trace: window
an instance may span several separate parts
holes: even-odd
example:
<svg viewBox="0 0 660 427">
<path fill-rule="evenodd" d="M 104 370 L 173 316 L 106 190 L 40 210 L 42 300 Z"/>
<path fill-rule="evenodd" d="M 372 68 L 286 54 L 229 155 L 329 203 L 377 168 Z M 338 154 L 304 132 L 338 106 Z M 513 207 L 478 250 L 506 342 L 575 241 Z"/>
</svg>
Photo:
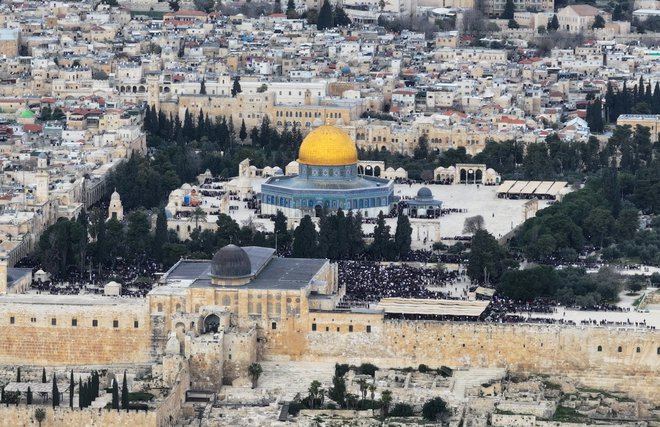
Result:
<svg viewBox="0 0 660 427">
<path fill-rule="evenodd" d="M 92 326 L 94 327 L 98 327 L 98 320 L 94 319 L 93 321 L 92 319 Z"/>
<path fill-rule="evenodd" d="M 15 322 L 15 318 L 16 317 L 12 316 L 10 318 L 10 324 L 14 324 Z"/>
<path fill-rule="evenodd" d="M 157 311 L 160 312 L 164 311 L 163 310 L 163 306 L 162 303 L 158 303 L 157 307 Z"/>
<path fill-rule="evenodd" d="M 620 345 L 617 349 L 617 352 L 621 353 L 622 352 L 622 348 Z"/>
<path fill-rule="evenodd" d="M 336 330 L 338 332 L 340 332 L 340 327 L 337 327 Z"/>
<path fill-rule="evenodd" d="M 136 319 L 134 322 L 134 328 L 138 328 L 139 327 L 139 323 Z"/>
<path fill-rule="evenodd" d="M 271 324 L 271 328 L 272 330 L 276 330 L 277 326 L 276 322 L 272 322 Z"/>
<path fill-rule="evenodd" d="M 325 330 L 327 332 L 329 332 L 329 327 L 326 327 Z"/>
<path fill-rule="evenodd" d="M 598 353 L 599 352 L 602 352 L 602 346 L 599 345 L 597 348 Z"/>
<path fill-rule="evenodd" d="M 33 317 L 30 319 L 31 323 L 36 323 L 36 319 L 37 318 Z"/>
<path fill-rule="evenodd" d="M 57 322 L 56 323 L 56 318 L 52 318 L 51 321 L 51 325 L 55 326 Z"/>
<path fill-rule="evenodd" d="M 366 327 L 366 331 L 367 333 L 371 333 L 371 325 L 367 325 Z"/>
<path fill-rule="evenodd" d="M 119 324 L 118 320 L 113 320 L 113 328 L 118 328 Z"/>
<path fill-rule="evenodd" d="M 73 318 L 71 322 L 71 325 L 74 327 L 78 326 L 77 325 L 77 319 Z"/>
<path fill-rule="evenodd" d="M 312 331 L 316 331 L 317 330 L 317 326 L 316 323 L 313 323 L 312 326 Z"/>
<path fill-rule="evenodd" d="M 353 332 L 353 325 L 349 325 L 349 332 Z"/>
<path fill-rule="evenodd" d="M 636 348 L 636 353 L 640 353 L 641 352 L 641 348 L 639 347 Z"/>
</svg>

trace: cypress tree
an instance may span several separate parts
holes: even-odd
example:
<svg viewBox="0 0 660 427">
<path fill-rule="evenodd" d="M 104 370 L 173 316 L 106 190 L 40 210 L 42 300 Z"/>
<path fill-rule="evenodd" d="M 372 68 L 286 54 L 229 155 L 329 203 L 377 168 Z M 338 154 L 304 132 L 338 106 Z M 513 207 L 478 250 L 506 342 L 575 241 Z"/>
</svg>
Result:
<svg viewBox="0 0 660 427">
<path fill-rule="evenodd" d="M 318 240 L 318 235 L 315 227 L 309 215 L 305 215 L 298 226 L 294 231 L 294 238 L 292 252 L 292 256 L 298 258 L 311 258 L 316 256 Z"/>
<path fill-rule="evenodd" d="M 205 79 L 203 78 L 200 84 L 200 94 L 202 95 L 206 95 L 207 91 L 206 93 Z"/>
<path fill-rule="evenodd" d="M 505 6 L 503 11 L 500 17 L 500 19 L 512 20 L 514 18 L 515 8 L 513 1 L 514 0 L 506 0 Z"/>
<path fill-rule="evenodd" d="M 86 390 L 85 386 L 82 383 L 82 378 L 79 378 L 79 390 L 78 388 L 79 394 L 79 408 L 81 409 L 85 407 L 86 406 L 85 402 Z"/>
<path fill-rule="evenodd" d="M 70 402 L 70 408 L 73 409 L 73 402 L 75 385 L 73 373 L 73 372 L 71 369 L 70 380 L 69 396 Z"/>
<path fill-rule="evenodd" d="M 412 229 L 409 219 L 405 214 L 401 213 L 397 219 L 397 224 L 394 239 L 394 241 L 397 252 L 398 257 L 400 258 L 406 255 L 410 252 Z"/>
<path fill-rule="evenodd" d="M 113 380 L 112 389 L 112 409 L 120 410 L 119 409 L 119 395 L 118 384 L 116 380 L 116 379 Z"/>
<path fill-rule="evenodd" d="M 385 222 L 384 212 L 380 211 L 377 220 L 376 226 L 374 230 L 374 239 L 370 247 L 373 256 L 378 259 L 387 259 L 389 256 L 391 240 L 390 239 L 390 227 Z"/>
<path fill-rule="evenodd" d="M 56 380 L 56 376 L 54 372 L 53 375 L 52 396 L 52 404 L 53 408 L 54 408 L 60 405 L 60 397 L 58 388 Z"/>
<path fill-rule="evenodd" d="M 334 28 L 333 17 L 333 12 L 332 7 L 329 0 L 325 0 L 319 12 L 318 16 L 317 25 L 317 29 L 320 31 L 327 29 Z"/>
<path fill-rule="evenodd" d="M 232 97 L 236 97 L 238 94 L 239 93 L 243 92 L 242 91 L 240 84 L 240 78 L 241 77 L 237 76 L 234 78 L 233 85 L 231 91 L 231 93 Z"/>
<path fill-rule="evenodd" d="M 656 82 L 653 92 L 652 99 L 652 110 L 654 114 L 660 114 L 660 82 Z"/>
<path fill-rule="evenodd" d="M 27 395 L 26 400 L 27 398 L 27 403 L 28 405 L 32 404 L 33 398 L 33 393 L 32 395 L 31 387 L 28 387 L 27 391 Z"/>
<path fill-rule="evenodd" d="M 243 143 L 247 137 L 247 131 L 244 119 L 243 118 L 241 125 L 239 133 L 239 138 L 240 138 Z"/>
<path fill-rule="evenodd" d="M 127 381 L 126 371 L 124 371 L 121 396 L 121 401 L 122 409 L 124 409 L 128 412 L 129 406 L 129 395 Z"/>
<path fill-rule="evenodd" d="M 556 13 L 552 18 L 547 27 L 549 31 L 557 31 L 559 28 L 559 24 L 558 19 Z"/>
<path fill-rule="evenodd" d="M 19 366 L 17 369 L 17 378 L 16 382 L 21 382 L 21 369 Z"/>
<path fill-rule="evenodd" d="M 42 383 L 46 383 L 47 382 L 47 378 L 45 368 L 45 366 L 42 371 Z"/>
</svg>

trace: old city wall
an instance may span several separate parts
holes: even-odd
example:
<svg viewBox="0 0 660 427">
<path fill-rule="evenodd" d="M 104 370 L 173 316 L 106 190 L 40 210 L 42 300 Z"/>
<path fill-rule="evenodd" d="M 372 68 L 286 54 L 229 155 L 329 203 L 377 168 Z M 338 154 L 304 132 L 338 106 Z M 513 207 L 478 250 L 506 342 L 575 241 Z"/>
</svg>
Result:
<svg viewBox="0 0 660 427">
<path fill-rule="evenodd" d="M 50 427 L 93 426 L 133 427 L 137 426 L 152 427 L 158 426 L 156 412 L 134 411 L 129 412 L 105 410 L 84 410 L 59 407 L 55 409 L 49 406 L 41 406 L 47 413 L 43 425 Z M 36 406 L 21 406 L 0 406 L 0 427 L 11 427 L 34 426 L 38 425 L 34 418 Z"/>
<path fill-rule="evenodd" d="M 146 304 L 141 303 L 85 305 L 45 304 L 15 304 L 0 300 L 0 340 L 3 344 L 0 353 L 0 364 L 13 365 L 17 364 L 54 366 L 69 365 L 101 365 L 150 362 L 151 329 Z"/>
<path fill-rule="evenodd" d="M 286 357 L 303 360 L 320 360 L 353 363 L 371 362 L 384 367 L 397 367 L 416 366 L 422 363 L 432 366 L 467 367 L 497 367 L 522 372 L 569 376 L 577 379 L 587 386 L 625 391 L 641 397 L 660 399 L 660 389 L 657 384 L 660 367 L 660 333 L 656 331 L 641 331 L 586 327 L 562 327 L 554 325 L 501 325 L 487 324 L 401 321 L 377 321 L 370 314 L 364 319 L 354 313 L 334 313 L 332 319 L 317 318 L 316 331 L 309 327 L 307 333 L 296 339 L 294 331 L 290 340 L 282 333 L 270 340 L 264 354 L 265 359 Z M 367 318 L 372 332 L 366 332 L 366 322 Z M 315 314 L 311 313 L 308 321 L 312 322 Z M 350 324 L 355 325 L 350 333 L 348 328 Z"/>
</svg>

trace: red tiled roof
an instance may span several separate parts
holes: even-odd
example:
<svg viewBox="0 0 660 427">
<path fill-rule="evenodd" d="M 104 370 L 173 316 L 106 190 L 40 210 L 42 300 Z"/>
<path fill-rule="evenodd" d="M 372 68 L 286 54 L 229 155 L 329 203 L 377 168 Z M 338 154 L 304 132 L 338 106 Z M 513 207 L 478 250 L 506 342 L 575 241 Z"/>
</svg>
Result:
<svg viewBox="0 0 660 427">
<path fill-rule="evenodd" d="M 42 129 L 42 125 L 38 124 L 24 124 L 23 127 L 23 131 L 29 133 L 41 133 Z"/>
</svg>

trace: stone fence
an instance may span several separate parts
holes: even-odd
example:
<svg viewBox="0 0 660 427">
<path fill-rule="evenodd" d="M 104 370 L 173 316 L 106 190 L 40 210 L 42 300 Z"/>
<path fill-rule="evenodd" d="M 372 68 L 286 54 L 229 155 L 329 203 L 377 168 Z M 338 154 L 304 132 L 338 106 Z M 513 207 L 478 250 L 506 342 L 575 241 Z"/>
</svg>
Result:
<svg viewBox="0 0 660 427">
<path fill-rule="evenodd" d="M 157 426 L 157 414 L 153 411 L 121 411 L 101 409 L 97 410 L 91 409 L 73 409 L 66 407 L 53 408 L 49 406 L 33 405 L 22 405 L 18 406 L 0 406 L 0 427 L 38 426 L 35 416 L 36 408 L 43 408 L 46 413 L 45 420 L 40 424 L 44 427 L 98 426 L 128 427 L 143 426 Z"/>
</svg>

